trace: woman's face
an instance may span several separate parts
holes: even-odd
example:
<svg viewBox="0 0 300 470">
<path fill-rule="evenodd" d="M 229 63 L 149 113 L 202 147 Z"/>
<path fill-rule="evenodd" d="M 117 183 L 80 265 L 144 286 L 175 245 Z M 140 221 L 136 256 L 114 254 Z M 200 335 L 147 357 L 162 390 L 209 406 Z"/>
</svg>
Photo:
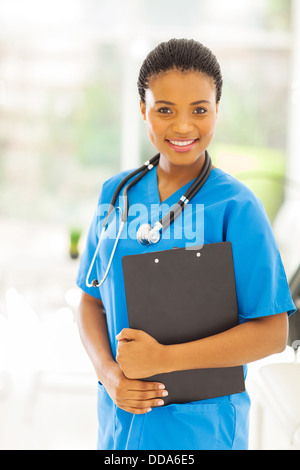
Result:
<svg viewBox="0 0 300 470">
<path fill-rule="evenodd" d="M 216 89 L 212 79 L 198 72 L 188 71 L 171 70 L 163 73 L 151 79 L 145 97 L 145 103 L 140 102 L 141 111 L 146 124 L 149 137 L 155 148 L 174 165 L 190 165 L 203 156 L 213 137 L 217 117 L 218 107 L 216 100 Z"/>
</svg>

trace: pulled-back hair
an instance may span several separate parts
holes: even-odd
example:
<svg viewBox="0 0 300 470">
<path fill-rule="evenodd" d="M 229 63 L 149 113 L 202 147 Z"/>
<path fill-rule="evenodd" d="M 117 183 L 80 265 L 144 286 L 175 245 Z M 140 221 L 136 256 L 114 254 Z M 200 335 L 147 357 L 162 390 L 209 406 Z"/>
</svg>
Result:
<svg viewBox="0 0 300 470">
<path fill-rule="evenodd" d="M 146 90 L 149 86 L 149 80 L 160 73 L 175 69 L 182 71 L 197 71 L 211 78 L 216 88 L 216 101 L 218 102 L 221 97 L 223 81 L 220 66 L 215 56 L 210 49 L 198 42 L 192 39 L 177 39 L 173 38 L 166 42 L 160 43 L 148 54 L 143 63 L 140 70 L 137 84 L 140 97 L 142 102 L 145 103 L 145 94 Z"/>
</svg>

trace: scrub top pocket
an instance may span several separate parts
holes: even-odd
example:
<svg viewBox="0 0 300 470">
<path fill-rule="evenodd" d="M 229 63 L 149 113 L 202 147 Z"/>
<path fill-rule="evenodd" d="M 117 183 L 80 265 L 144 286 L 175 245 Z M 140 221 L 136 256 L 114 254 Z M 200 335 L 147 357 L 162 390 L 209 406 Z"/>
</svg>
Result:
<svg viewBox="0 0 300 470">
<path fill-rule="evenodd" d="M 184 404 L 172 404 L 159 409 L 155 408 L 145 416 L 144 424 L 139 449 L 157 449 L 180 450 L 227 450 L 232 449 L 235 434 L 236 422 L 235 409 L 226 396 L 223 400 L 217 402 L 215 401 L 195 402 Z M 156 429 L 159 421 L 159 433 Z"/>
</svg>

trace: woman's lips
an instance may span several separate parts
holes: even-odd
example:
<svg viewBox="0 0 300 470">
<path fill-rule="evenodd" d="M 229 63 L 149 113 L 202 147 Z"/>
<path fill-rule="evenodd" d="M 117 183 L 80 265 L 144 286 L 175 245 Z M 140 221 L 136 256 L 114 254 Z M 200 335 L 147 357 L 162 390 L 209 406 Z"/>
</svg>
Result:
<svg viewBox="0 0 300 470">
<path fill-rule="evenodd" d="M 196 144 L 197 143 L 199 139 L 198 138 L 196 139 L 174 140 L 170 141 L 171 140 L 166 139 L 166 141 L 171 148 L 177 152 L 181 153 L 190 151 Z"/>
</svg>

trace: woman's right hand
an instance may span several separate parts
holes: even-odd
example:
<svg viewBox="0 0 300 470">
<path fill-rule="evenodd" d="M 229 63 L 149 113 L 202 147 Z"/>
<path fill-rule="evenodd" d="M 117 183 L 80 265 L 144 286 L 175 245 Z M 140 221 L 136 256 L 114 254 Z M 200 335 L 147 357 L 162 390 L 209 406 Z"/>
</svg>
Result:
<svg viewBox="0 0 300 470">
<path fill-rule="evenodd" d="M 105 376 L 101 381 L 110 397 L 118 407 L 128 412 L 136 414 L 143 414 L 151 411 L 152 407 L 162 406 L 164 404 L 163 399 L 168 393 L 164 388 L 163 384 L 159 382 L 145 382 L 140 380 L 128 379 L 124 374 L 117 363 L 114 363 Z"/>
</svg>

